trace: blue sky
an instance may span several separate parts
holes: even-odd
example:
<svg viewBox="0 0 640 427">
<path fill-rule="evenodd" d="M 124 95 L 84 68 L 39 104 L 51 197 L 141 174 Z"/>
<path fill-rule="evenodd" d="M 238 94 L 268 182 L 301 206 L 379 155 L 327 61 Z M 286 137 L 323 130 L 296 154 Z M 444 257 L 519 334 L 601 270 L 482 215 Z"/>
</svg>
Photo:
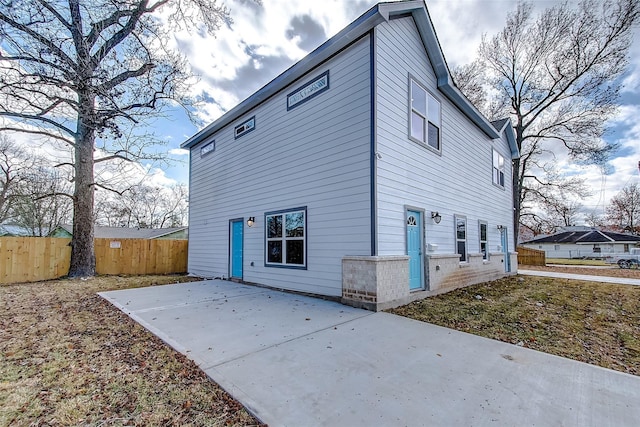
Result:
<svg viewBox="0 0 640 427">
<path fill-rule="evenodd" d="M 231 27 L 221 29 L 214 38 L 195 31 L 176 33 L 174 44 L 186 57 L 192 69 L 201 78 L 192 88 L 194 95 L 204 95 L 207 101 L 198 112 L 206 125 L 247 97 L 336 33 L 377 2 L 369 0 L 326 0 L 320 1 L 296 0 L 263 0 L 263 6 L 259 7 L 247 0 L 227 0 L 234 22 Z M 610 123 L 611 131 L 607 136 L 607 140 L 619 142 L 621 149 L 611 161 L 609 174 L 605 175 L 597 168 L 573 164 L 560 157 L 561 166 L 566 172 L 584 177 L 594 195 L 582 202 L 586 211 L 600 213 L 608 201 L 623 185 L 640 180 L 638 165 L 640 158 L 640 91 L 640 41 L 636 37 L 630 53 L 631 62 L 621 99 L 623 105 L 618 116 Z M 517 2 L 510 0 L 428 0 L 427 5 L 446 58 L 450 67 L 473 61 L 483 33 L 490 37 L 502 28 L 508 11 L 515 9 Z M 199 129 L 187 120 L 185 113 L 177 109 L 170 112 L 169 117 L 156 123 L 155 132 L 167 141 L 167 150 L 176 163 L 157 172 L 168 181 L 188 182 L 188 154 L 179 149 L 179 145 Z M 537 0 L 533 2 L 538 10 L 559 2 L 552 0 Z"/>
</svg>

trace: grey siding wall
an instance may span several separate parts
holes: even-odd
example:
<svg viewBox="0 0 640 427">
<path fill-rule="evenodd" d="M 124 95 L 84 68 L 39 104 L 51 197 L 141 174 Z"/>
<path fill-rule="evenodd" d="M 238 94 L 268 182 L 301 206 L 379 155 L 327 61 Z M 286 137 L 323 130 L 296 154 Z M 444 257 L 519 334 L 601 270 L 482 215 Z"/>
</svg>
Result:
<svg viewBox="0 0 640 427">
<path fill-rule="evenodd" d="M 469 253 L 479 253 L 479 220 L 488 221 L 489 252 L 496 252 L 500 247 L 500 234 L 496 225 L 508 226 L 509 232 L 509 249 L 513 250 L 511 179 L 511 168 L 507 166 L 504 190 L 492 184 L 492 147 L 496 148 L 510 165 L 510 152 L 506 140 L 492 140 L 469 121 L 436 87 L 436 78 L 416 29 L 413 19 L 408 17 L 381 24 L 376 28 L 377 86 L 377 151 L 382 157 L 377 163 L 377 178 L 378 198 L 377 202 L 379 255 L 406 254 L 404 204 L 425 209 L 426 243 L 439 245 L 437 250 L 427 254 L 455 253 L 454 226 L 454 214 L 464 215 L 467 219 L 467 249 Z M 440 156 L 408 138 L 409 96 L 408 90 L 410 73 L 440 100 L 442 120 L 442 152 Z M 442 216 L 441 224 L 435 224 L 430 218 L 430 211 L 438 211 Z"/>
<path fill-rule="evenodd" d="M 200 158 L 200 144 L 191 150 L 189 273 L 211 277 L 228 277 L 228 262 L 229 219 L 244 218 L 244 280 L 271 286 L 333 296 L 341 295 L 341 258 L 346 255 L 370 255 L 370 84 L 369 37 L 365 37 L 213 136 L 216 143 L 216 151 Z M 264 212 L 307 206 L 307 270 L 265 267 L 265 251 Z M 286 95 L 327 70 L 330 70 L 330 90 L 289 111 L 286 107 Z M 255 114 L 255 130 L 234 141 L 233 127 Z M 256 217 L 256 223 L 251 229 L 245 225 L 249 216 Z"/>
</svg>

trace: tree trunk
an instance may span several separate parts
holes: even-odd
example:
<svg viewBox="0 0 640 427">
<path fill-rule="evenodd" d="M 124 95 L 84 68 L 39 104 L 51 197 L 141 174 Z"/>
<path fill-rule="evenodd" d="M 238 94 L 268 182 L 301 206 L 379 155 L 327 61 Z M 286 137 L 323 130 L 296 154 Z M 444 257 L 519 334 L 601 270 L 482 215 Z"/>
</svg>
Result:
<svg viewBox="0 0 640 427">
<path fill-rule="evenodd" d="M 95 130 L 91 124 L 90 118 L 93 117 L 94 103 L 94 97 L 79 95 L 80 111 L 78 120 L 75 153 L 75 179 L 73 225 L 71 260 L 69 277 L 86 277 L 95 275 L 94 226 L 94 218 L 93 214 L 94 204 L 94 152 Z"/>
<path fill-rule="evenodd" d="M 518 243 L 519 235 L 520 215 L 520 211 L 521 207 L 520 204 L 522 188 L 520 184 L 520 158 L 512 160 L 512 181 L 514 210 L 513 211 L 513 219 L 514 241 L 514 247 L 517 247 Z"/>
</svg>

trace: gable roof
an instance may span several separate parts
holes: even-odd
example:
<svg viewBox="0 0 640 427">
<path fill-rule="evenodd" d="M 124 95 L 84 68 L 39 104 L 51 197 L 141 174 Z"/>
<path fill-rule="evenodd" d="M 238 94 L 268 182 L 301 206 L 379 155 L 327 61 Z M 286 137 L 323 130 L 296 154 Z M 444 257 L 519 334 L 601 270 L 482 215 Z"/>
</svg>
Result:
<svg viewBox="0 0 640 427">
<path fill-rule="evenodd" d="M 179 227 L 152 229 L 139 228 L 117 227 L 95 226 L 94 231 L 94 238 L 108 238 L 115 239 L 119 238 L 144 239 L 154 239 L 188 229 L 187 226 Z M 59 226 L 72 235 L 73 233 L 73 229 L 72 225 L 65 224 Z"/>
<path fill-rule="evenodd" d="M 557 244 L 588 244 L 611 243 L 640 243 L 640 236 L 631 235 L 627 234 L 596 230 L 586 230 L 584 231 L 565 231 L 548 236 L 546 236 L 524 242 L 522 244 L 552 243 Z"/>
<path fill-rule="evenodd" d="M 423 0 L 378 3 L 338 33 L 235 107 L 181 144 L 181 148 L 191 148 L 209 137 L 271 97 L 337 53 L 381 23 L 400 16 L 412 16 L 432 66 L 436 74 L 438 89 L 490 138 L 495 139 L 500 138 L 502 128 L 499 132 L 471 103 L 454 84 L 426 6 Z"/>
<path fill-rule="evenodd" d="M 505 118 L 490 122 L 492 126 L 500 132 L 505 134 L 510 147 L 511 153 L 511 158 L 516 159 L 520 157 L 520 153 L 517 145 L 515 133 L 513 128 L 512 123 L 510 118 Z"/>
</svg>

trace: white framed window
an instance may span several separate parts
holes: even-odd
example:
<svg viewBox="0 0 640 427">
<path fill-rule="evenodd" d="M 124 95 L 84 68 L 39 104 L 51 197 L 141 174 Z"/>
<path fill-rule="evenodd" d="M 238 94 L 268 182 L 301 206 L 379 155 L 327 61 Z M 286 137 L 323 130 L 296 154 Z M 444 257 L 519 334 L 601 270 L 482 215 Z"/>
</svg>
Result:
<svg viewBox="0 0 640 427">
<path fill-rule="evenodd" d="M 456 251 L 460 256 L 460 262 L 467 262 L 467 222 L 466 217 L 462 216 L 456 215 L 454 217 L 455 233 Z"/>
<path fill-rule="evenodd" d="M 214 140 L 201 147 L 200 155 L 203 157 L 206 155 L 215 151 L 215 140 Z"/>
<path fill-rule="evenodd" d="M 506 165 L 505 158 L 501 155 L 494 149 L 493 152 L 493 184 L 494 184 L 504 189 L 505 183 L 505 167 Z"/>
<path fill-rule="evenodd" d="M 479 221 L 479 247 L 480 251 L 483 255 L 483 259 L 486 260 L 488 259 L 488 225 L 486 221 Z"/>
<path fill-rule="evenodd" d="M 599 244 L 594 244 L 593 247 L 593 253 L 601 253 L 601 248 Z"/>
<path fill-rule="evenodd" d="M 306 207 L 292 209 L 265 213 L 265 265 L 275 267 L 300 268 L 306 268 Z"/>
<path fill-rule="evenodd" d="M 255 128 L 255 116 L 253 116 L 247 120 L 234 128 L 234 138 L 236 139 L 254 130 Z"/>
<path fill-rule="evenodd" d="M 409 126 L 410 138 L 419 142 L 436 151 L 441 152 L 441 109 L 440 102 L 420 84 L 412 78 L 410 78 L 410 121 Z"/>
</svg>

